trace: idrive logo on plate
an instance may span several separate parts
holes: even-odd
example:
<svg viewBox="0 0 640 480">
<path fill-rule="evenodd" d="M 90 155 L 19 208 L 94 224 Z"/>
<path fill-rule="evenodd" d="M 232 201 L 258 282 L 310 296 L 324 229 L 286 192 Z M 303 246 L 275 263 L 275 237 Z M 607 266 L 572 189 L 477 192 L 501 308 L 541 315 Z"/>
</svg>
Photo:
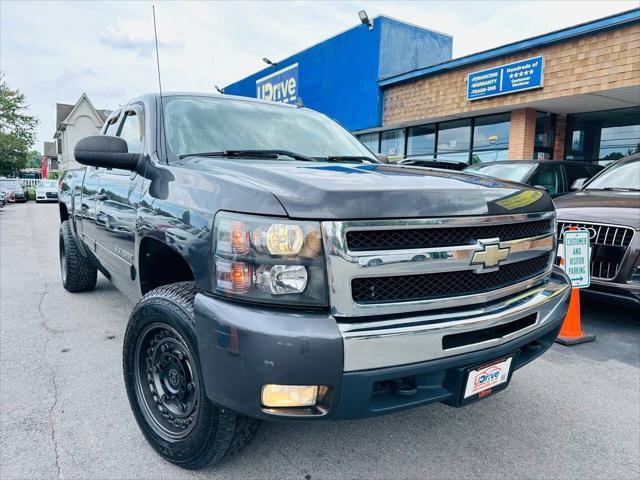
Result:
<svg viewBox="0 0 640 480">
<path fill-rule="evenodd" d="M 499 379 L 502 369 L 494 365 L 478 373 L 473 384 L 477 387 L 482 387 L 490 385 Z"/>
</svg>

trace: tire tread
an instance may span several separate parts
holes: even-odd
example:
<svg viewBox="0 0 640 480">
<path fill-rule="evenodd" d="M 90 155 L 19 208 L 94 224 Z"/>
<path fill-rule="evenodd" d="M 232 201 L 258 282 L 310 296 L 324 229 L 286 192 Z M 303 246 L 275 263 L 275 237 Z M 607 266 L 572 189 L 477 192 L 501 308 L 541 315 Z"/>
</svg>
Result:
<svg viewBox="0 0 640 480">
<path fill-rule="evenodd" d="M 94 290 L 97 281 L 97 268 L 91 258 L 85 257 L 81 252 L 72 233 L 71 227 L 69 220 L 65 220 L 60 227 L 60 235 L 64 243 L 67 269 L 65 289 L 73 293 L 88 291 Z"/>
</svg>

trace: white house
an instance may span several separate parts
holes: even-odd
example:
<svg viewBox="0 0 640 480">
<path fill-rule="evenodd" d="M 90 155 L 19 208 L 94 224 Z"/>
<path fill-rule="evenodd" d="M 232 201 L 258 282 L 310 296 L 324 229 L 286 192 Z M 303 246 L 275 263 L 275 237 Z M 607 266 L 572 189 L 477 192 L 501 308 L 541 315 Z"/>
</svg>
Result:
<svg viewBox="0 0 640 480">
<path fill-rule="evenodd" d="M 73 154 L 76 143 L 81 139 L 86 136 L 99 133 L 106 119 L 111 112 L 107 110 L 99 110 L 95 108 L 84 92 L 75 105 L 56 103 L 56 130 L 53 137 L 56 141 L 59 169 L 63 171 L 82 167 L 76 162 Z"/>
</svg>

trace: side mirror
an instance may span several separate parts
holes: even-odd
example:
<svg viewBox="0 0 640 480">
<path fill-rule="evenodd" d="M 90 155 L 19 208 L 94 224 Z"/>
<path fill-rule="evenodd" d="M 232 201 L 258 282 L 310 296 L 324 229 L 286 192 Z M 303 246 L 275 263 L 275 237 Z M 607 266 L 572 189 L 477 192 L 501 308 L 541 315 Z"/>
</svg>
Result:
<svg viewBox="0 0 640 480">
<path fill-rule="evenodd" d="M 75 145 L 74 154 L 76 159 L 80 164 L 97 167 L 111 168 L 136 171 L 141 157 L 140 154 L 132 153 L 128 153 L 128 147 L 126 141 L 119 137 L 104 135 L 92 135 L 82 139 Z"/>
<path fill-rule="evenodd" d="M 547 187 L 540 185 L 534 185 L 534 188 L 544 190 L 545 192 L 549 192 L 549 189 Z"/>
<path fill-rule="evenodd" d="M 380 154 L 376 154 L 376 158 L 382 163 L 388 164 L 389 162 L 389 158 L 385 155 Z"/>
<path fill-rule="evenodd" d="M 588 179 L 586 178 L 578 178 L 573 182 L 571 186 L 571 190 L 575 191 L 580 190 L 583 188 Z"/>
</svg>

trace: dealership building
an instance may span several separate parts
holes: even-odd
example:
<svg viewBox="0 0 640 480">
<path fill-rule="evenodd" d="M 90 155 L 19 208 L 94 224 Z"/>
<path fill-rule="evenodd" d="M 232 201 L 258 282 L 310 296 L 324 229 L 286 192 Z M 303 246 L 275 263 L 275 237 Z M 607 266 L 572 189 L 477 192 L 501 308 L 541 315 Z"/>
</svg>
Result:
<svg viewBox="0 0 640 480">
<path fill-rule="evenodd" d="M 452 58 L 452 36 L 380 16 L 293 55 L 226 87 L 224 93 L 299 104 L 321 111 L 339 122 L 359 137 L 371 150 L 397 160 L 409 158 L 472 163 L 501 160 L 544 159 L 602 162 L 617 159 L 640 149 L 640 8 L 462 57 Z"/>
</svg>

